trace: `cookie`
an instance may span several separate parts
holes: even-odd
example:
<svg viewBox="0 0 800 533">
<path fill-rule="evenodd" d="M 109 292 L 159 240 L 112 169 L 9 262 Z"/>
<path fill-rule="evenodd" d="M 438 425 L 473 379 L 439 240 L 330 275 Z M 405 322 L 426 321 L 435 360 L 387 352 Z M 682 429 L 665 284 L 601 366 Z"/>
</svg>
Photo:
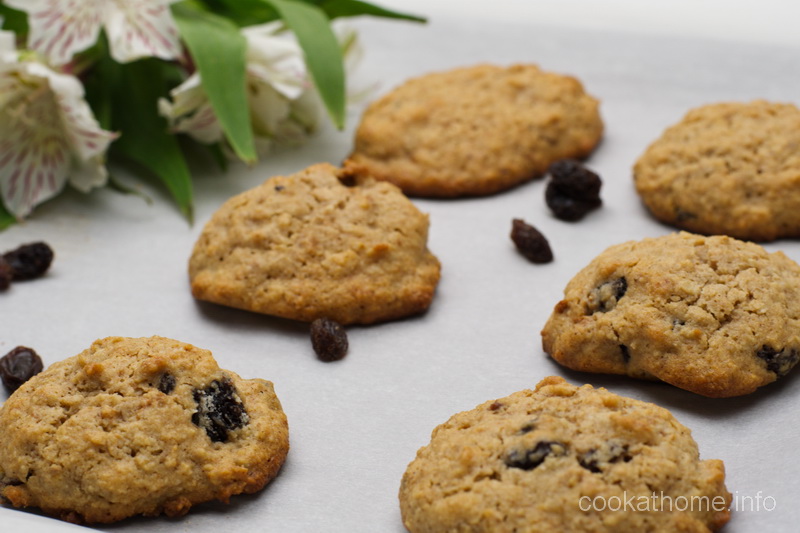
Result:
<svg viewBox="0 0 800 533">
<path fill-rule="evenodd" d="M 256 312 L 308 322 L 326 317 L 342 324 L 366 324 L 398 318 L 423 312 L 431 303 L 440 275 L 440 263 L 427 248 L 429 220 L 395 186 L 367 178 L 339 179 L 339 169 L 327 164 L 318 164 L 291 176 L 270 178 L 261 185 L 228 200 L 207 223 L 194 248 L 189 266 L 192 294 L 198 299 Z"/>
<path fill-rule="evenodd" d="M 209 351 L 163 337 L 137 338 L 111 337 L 99 340 L 81 354 L 54 364 L 22 385 L 0 408 L 0 497 L 18 507 L 38 507 L 50 514 L 72 522 L 107 523 L 135 515 L 182 515 L 197 503 L 213 500 L 228 501 L 232 495 L 257 492 L 276 476 L 288 452 L 288 423 L 270 382 L 259 379 L 244 380 L 232 372 L 220 369 Z"/>
<path fill-rule="evenodd" d="M 634 177 L 636 188 L 644 203 L 656 218 L 670 225 L 704 234 L 724 234 L 746 240 L 768 241 L 784 237 L 800 237 L 800 111 L 795 105 L 756 101 L 748 103 L 722 103 L 704 106 L 690 111 L 682 121 L 666 130 L 663 135 L 648 148 L 635 164 Z"/>
<path fill-rule="evenodd" d="M 687 233 L 680 233 L 612 246 L 597 257 L 568 283 L 563 300 L 558 303 L 542 331 L 543 347 L 557 362 L 575 370 L 627 375 L 638 378 L 657 379 L 708 397 L 728 397 L 746 394 L 787 374 L 800 360 L 800 266 L 780 252 L 770 254 L 758 245 L 723 236 L 706 237 Z"/>
<path fill-rule="evenodd" d="M 369 176 L 394 183 L 409 195 L 432 197 L 478 196 L 496 193 L 542 175 L 552 162 L 566 158 L 582 158 L 588 156 L 599 142 L 603 128 L 597 100 L 585 93 L 582 85 L 576 78 L 542 71 L 535 65 L 516 65 L 509 67 L 481 65 L 444 72 L 432 73 L 406 82 L 369 106 L 356 132 L 354 150 L 344 164 L 346 172 L 356 176 Z"/>
<path fill-rule="evenodd" d="M 698 448 L 689 431 L 666 410 L 650 403 L 618 396 L 600 388 L 572 386 L 559 377 L 547 377 L 532 390 L 524 390 L 501 399 L 483 403 L 472 410 L 456 414 L 433 431 L 430 444 L 420 449 L 403 476 L 399 496 L 404 525 L 412 533 L 493 533 L 577 531 L 607 532 L 680 531 L 705 532 L 717 530 L 728 521 L 731 496 L 724 486 L 724 464 L 718 460 L 700 460 Z"/>
</svg>

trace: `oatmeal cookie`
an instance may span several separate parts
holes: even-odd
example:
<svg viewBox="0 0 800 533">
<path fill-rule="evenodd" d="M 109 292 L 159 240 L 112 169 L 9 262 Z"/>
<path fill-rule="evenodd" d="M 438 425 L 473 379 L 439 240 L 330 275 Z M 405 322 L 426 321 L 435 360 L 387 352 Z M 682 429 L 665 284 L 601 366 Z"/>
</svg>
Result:
<svg viewBox="0 0 800 533">
<path fill-rule="evenodd" d="M 770 254 L 758 245 L 723 236 L 706 237 L 687 233 L 680 233 L 616 245 L 603 252 L 568 283 L 563 300 L 558 303 L 542 332 L 544 350 L 560 363 L 575 370 L 628 375 L 639 378 L 659 379 L 681 388 L 710 397 L 727 397 L 746 394 L 787 374 L 800 360 L 800 266 L 780 252 Z"/>
<path fill-rule="evenodd" d="M 507 67 L 483 65 L 429 74 L 406 82 L 369 106 L 356 132 L 354 150 L 345 163 L 345 170 L 351 175 L 370 176 L 396 184 L 411 196 L 448 197 L 488 195 L 543 175 L 552 162 L 566 158 L 583 158 L 590 154 L 601 138 L 603 127 L 596 99 L 586 94 L 581 83 L 572 77 L 542 71 L 536 65 L 519 65 Z"/>
<path fill-rule="evenodd" d="M 770 103 L 762 100 L 748 103 L 722 103 L 704 106 L 690 111 L 682 121 L 666 130 L 645 152 L 634 165 L 634 177 L 636 188 L 644 203 L 656 218 L 673 226 L 704 234 L 724 234 L 746 240 L 769 241 L 784 237 L 800 237 L 800 109 L 791 104 Z"/>
<path fill-rule="evenodd" d="M 542 380 L 534 390 L 524 390 L 455 415 L 434 430 L 429 444 L 419 450 L 403 476 L 400 491 L 400 504 L 404 524 L 411 533 L 517 533 L 590 531 L 616 533 L 652 531 L 708 532 L 717 530 L 728 521 L 731 496 L 724 486 L 724 464 L 718 460 L 702 460 L 689 430 L 664 409 L 652 404 L 619 396 L 600 388 L 572 386 L 557 376 Z"/>
<path fill-rule="evenodd" d="M 273 177 L 262 184 L 227 201 L 208 222 L 194 247 L 189 266 L 192 293 L 198 299 L 256 312 L 309 322 L 326 317 L 343 325 L 356 323 L 365 324 L 399 318 L 425 311 L 431 303 L 440 274 L 440 261 L 427 249 L 428 219 L 395 186 L 367 178 L 339 179 L 339 169 L 327 164 L 318 164 L 294 175 Z"/>
<path fill-rule="evenodd" d="M 0 497 L 18 507 L 38 507 L 50 514 L 72 522 L 109 523 L 135 515 L 182 515 L 197 503 L 213 500 L 228 501 L 232 495 L 257 492 L 276 476 L 288 453 L 288 423 L 270 382 L 259 379 L 244 380 L 232 372 L 220 369 L 209 351 L 163 337 L 137 338 L 111 337 L 99 340 L 81 354 L 54 364 L 22 385 L 0 408 Z"/>
</svg>

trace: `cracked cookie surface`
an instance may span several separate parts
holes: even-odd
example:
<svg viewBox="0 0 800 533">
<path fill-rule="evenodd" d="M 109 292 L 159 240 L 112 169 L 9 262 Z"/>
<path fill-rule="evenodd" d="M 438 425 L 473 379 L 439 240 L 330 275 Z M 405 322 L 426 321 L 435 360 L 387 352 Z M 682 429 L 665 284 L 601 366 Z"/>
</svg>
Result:
<svg viewBox="0 0 800 533">
<path fill-rule="evenodd" d="M 232 495 L 257 492 L 276 476 L 288 452 L 288 425 L 271 383 L 260 379 L 245 380 L 232 372 L 220 369 L 209 351 L 163 337 L 131 338 L 112 337 L 99 340 L 79 355 L 54 364 L 24 384 L 0 407 L 0 497 L 18 507 L 34 506 L 63 519 L 76 522 L 107 523 L 135 515 L 184 515 L 193 504 L 213 500 L 227 501 Z"/>
<path fill-rule="evenodd" d="M 553 161 L 568 158 L 583 158 L 590 154 L 601 138 L 603 126 L 598 110 L 598 101 L 586 93 L 581 83 L 573 77 L 542 71 L 537 66 L 520 64 L 508 67 L 482 65 L 429 74 L 407 81 L 369 106 L 356 132 L 354 150 L 343 166 L 350 175 L 369 176 L 394 183 L 409 195 L 437 197 L 471 196 L 493 194 L 542 175 Z"/>
<path fill-rule="evenodd" d="M 800 237 L 800 109 L 793 105 L 762 101 L 743 103 L 722 103 L 704 106 L 689 111 L 679 123 L 667 129 L 660 138 L 651 144 L 635 164 L 634 179 L 637 190 L 645 204 L 657 219 L 677 227 L 705 234 L 724 234 L 746 240 L 770 241 L 780 237 Z"/>
<path fill-rule="evenodd" d="M 291 176 L 278 176 L 225 202 L 205 226 L 194 247 L 189 266 L 192 294 L 198 299 L 256 312 L 309 322 L 321 318 L 331 319 L 341 324 L 366 324 L 394 319 L 423 312 L 431 304 L 440 275 L 440 262 L 427 248 L 429 220 L 395 186 L 368 178 L 340 179 L 340 170 L 328 164 L 317 164 Z"/>
<path fill-rule="evenodd" d="M 543 348 L 556 361 L 575 370 L 627 375 L 639 378 L 659 379 L 684 389 L 710 397 L 728 397 L 750 393 L 788 373 L 800 358 L 800 266 L 780 252 L 770 254 L 760 246 L 724 236 L 706 237 L 682 232 L 675 234 L 616 245 L 603 252 L 570 281 L 542 332 Z"/>
<path fill-rule="evenodd" d="M 562 531 L 627 532 L 658 531 L 708 532 L 717 530 L 728 521 L 731 497 L 724 485 L 724 464 L 718 460 L 702 460 L 689 430 L 664 409 L 652 404 L 623 397 L 586 385 L 577 388 L 556 376 L 542 380 L 534 390 L 525 390 L 457 414 L 433 431 L 430 443 L 419 450 L 403 476 L 399 496 L 404 525 L 412 533 L 496 533 Z M 681 497 L 709 503 L 683 512 L 667 505 Z M 609 510 L 618 501 L 634 501 L 637 509 Z"/>
</svg>

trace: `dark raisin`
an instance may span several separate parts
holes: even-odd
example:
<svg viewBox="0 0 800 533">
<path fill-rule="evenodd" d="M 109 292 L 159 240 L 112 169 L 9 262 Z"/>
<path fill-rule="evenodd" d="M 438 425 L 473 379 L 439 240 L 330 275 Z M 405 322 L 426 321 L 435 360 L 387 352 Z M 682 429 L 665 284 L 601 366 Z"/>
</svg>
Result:
<svg viewBox="0 0 800 533">
<path fill-rule="evenodd" d="M 620 344 L 619 346 L 621 351 L 622 359 L 625 364 L 628 364 L 630 360 L 630 353 L 628 348 L 626 345 Z"/>
<path fill-rule="evenodd" d="M 346 332 L 342 326 L 334 321 L 326 318 L 322 318 L 313 321 L 310 328 L 310 332 L 312 347 L 320 360 L 327 362 L 337 361 L 345 357 L 349 346 Z"/>
<path fill-rule="evenodd" d="M 496 411 L 499 409 L 503 407 L 503 405 L 501 402 L 495 401 L 491 404 L 490 404 L 488 409 L 491 411 Z"/>
<path fill-rule="evenodd" d="M 783 350 L 778 351 L 768 345 L 764 345 L 758 350 L 756 355 L 760 358 L 766 361 L 766 365 L 768 370 L 775 373 L 780 377 L 784 376 L 797 364 L 800 359 L 800 354 L 797 349 L 784 348 Z"/>
<path fill-rule="evenodd" d="M 280 185 L 276 185 L 274 188 L 275 191 L 278 192 L 282 191 L 286 188 L 284 186 Z"/>
<path fill-rule="evenodd" d="M 676 219 L 678 222 L 682 222 L 695 219 L 697 218 L 697 215 L 693 213 L 685 211 L 680 208 L 676 208 Z"/>
<path fill-rule="evenodd" d="M 621 445 L 615 442 L 611 442 L 603 446 L 599 449 L 594 448 L 585 453 L 581 454 L 578 458 L 580 466 L 594 473 L 599 473 L 603 471 L 602 466 L 609 464 L 614 464 L 621 461 L 628 462 L 632 460 L 632 456 L 628 450 L 628 445 Z"/>
<path fill-rule="evenodd" d="M 504 462 L 508 467 L 526 470 L 531 470 L 539 466 L 550 455 L 559 456 L 564 454 L 566 449 L 565 445 L 559 442 L 551 441 L 541 441 L 536 444 L 534 448 L 523 451 L 515 450 L 511 451 L 506 457 Z"/>
<path fill-rule="evenodd" d="M 522 426 L 518 432 L 521 435 L 526 434 L 534 430 L 535 430 L 536 426 L 534 422 L 528 422 Z"/>
<path fill-rule="evenodd" d="M 192 417 L 192 422 L 205 430 L 212 442 L 226 442 L 228 438 L 228 432 L 245 426 L 249 421 L 248 415 L 230 379 L 225 378 L 220 381 L 214 380 L 206 389 L 195 389 L 193 393 L 194 400 L 197 404 L 197 410 Z"/>
<path fill-rule="evenodd" d="M 547 263 L 553 261 L 553 253 L 547 240 L 537 229 L 520 219 L 513 219 L 512 225 L 511 238 L 520 253 L 529 260 L 534 263 Z"/>
<path fill-rule="evenodd" d="M 567 221 L 576 221 L 582 218 L 590 211 L 600 206 L 602 202 L 599 195 L 602 184 L 600 177 L 595 173 L 585 167 L 578 161 L 570 159 L 565 159 L 551 164 L 549 168 L 551 179 L 548 183 L 545 193 L 546 202 L 557 218 Z"/>
<path fill-rule="evenodd" d="M 10 285 L 13 278 L 13 270 L 10 264 L 0 255 L 0 291 L 4 291 L 8 289 Z"/>
<path fill-rule="evenodd" d="M 164 373 L 161 377 L 157 386 L 158 390 L 165 394 L 169 394 L 172 393 L 176 385 L 176 381 L 173 375 L 169 373 Z"/>
<path fill-rule="evenodd" d="M 606 281 L 594 289 L 590 297 L 590 304 L 589 313 L 592 314 L 595 312 L 607 312 L 613 310 L 616 306 L 619 300 L 626 294 L 628 286 L 627 281 L 625 277 L 621 277 L 610 281 Z"/>
<path fill-rule="evenodd" d="M 22 346 L 18 346 L 0 359 L 0 376 L 5 387 L 11 392 L 13 392 L 29 379 L 43 370 L 43 363 L 41 359 L 33 349 Z"/>
<path fill-rule="evenodd" d="M 29 280 L 42 276 L 49 268 L 54 256 L 52 249 L 45 242 L 37 242 L 29 244 L 23 245 L 16 249 L 5 253 L 3 257 L 8 262 L 11 267 L 14 280 Z"/>
</svg>

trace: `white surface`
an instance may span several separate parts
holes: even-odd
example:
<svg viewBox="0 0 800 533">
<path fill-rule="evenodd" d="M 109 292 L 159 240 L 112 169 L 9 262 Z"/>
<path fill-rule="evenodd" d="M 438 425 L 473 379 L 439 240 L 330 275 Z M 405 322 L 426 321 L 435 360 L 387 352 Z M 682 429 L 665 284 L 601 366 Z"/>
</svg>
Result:
<svg viewBox="0 0 800 533">
<path fill-rule="evenodd" d="M 632 188 L 630 167 L 644 148 L 690 107 L 718 100 L 765 98 L 798 103 L 798 46 L 740 43 L 737 31 L 725 39 L 686 38 L 666 20 L 663 30 L 648 32 L 580 28 L 569 15 L 560 20 L 551 7 L 543 19 L 524 16 L 533 7 L 519 7 L 519 16 L 479 16 L 470 11 L 448 18 L 439 3 L 413 0 L 402 8 L 436 15 L 429 26 L 365 20 L 360 25 L 367 52 L 358 82 L 377 83 L 381 92 L 416 74 L 484 61 L 505 64 L 521 60 L 580 77 L 590 92 L 600 98 L 607 129 L 604 141 L 588 163 L 604 178 L 604 207 L 580 223 L 568 224 L 551 217 L 543 203 L 544 181 L 537 181 L 489 198 L 449 201 L 416 201 L 432 218 L 430 246 L 443 262 L 443 277 L 430 312 L 422 317 L 349 331 L 351 350 L 345 361 L 323 365 L 312 354 L 305 325 L 194 302 L 187 288 L 186 263 L 195 238 L 213 211 L 229 196 L 258 184 L 269 175 L 290 173 L 316 161 L 338 162 L 347 154 L 361 107 L 352 109 L 347 132 L 324 131 L 301 149 L 279 151 L 253 170 L 238 168 L 224 176 L 201 167 L 196 180 L 197 224 L 189 228 L 156 187 L 154 206 L 104 190 L 87 197 L 72 193 L 38 210 L 30 221 L 0 234 L 0 250 L 43 238 L 57 250 L 53 267 L 47 278 L 17 285 L 0 297 L 0 354 L 18 345 L 31 345 L 50 363 L 78 353 L 98 337 L 164 335 L 211 349 L 222 366 L 246 376 L 272 379 L 290 420 L 292 448 L 282 473 L 262 494 L 234 499 L 230 506 L 211 504 L 198 507 L 183 519 L 135 519 L 102 529 L 113 531 L 167 531 L 402 532 L 396 496 L 403 470 L 435 426 L 454 413 L 531 386 L 546 375 L 559 374 L 574 382 L 588 382 L 667 407 L 692 430 L 704 458 L 723 458 L 728 472 L 727 484 L 741 506 L 759 494 L 775 498 L 776 509 L 735 512 L 726 532 L 792 531 L 800 520 L 796 499 L 800 484 L 800 465 L 793 459 L 800 432 L 793 406 L 800 398 L 798 372 L 747 397 L 713 401 L 660 384 L 566 371 L 544 357 L 538 333 L 569 279 L 594 256 L 611 244 L 670 232 L 647 216 Z M 548 235 L 557 259 L 550 265 L 534 266 L 517 255 L 508 237 L 512 217 L 523 217 Z M 55 521 L 0 507 L 2 531 L 56 531 Z M 800 242 L 782 241 L 766 246 L 800 261 Z"/>
</svg>

